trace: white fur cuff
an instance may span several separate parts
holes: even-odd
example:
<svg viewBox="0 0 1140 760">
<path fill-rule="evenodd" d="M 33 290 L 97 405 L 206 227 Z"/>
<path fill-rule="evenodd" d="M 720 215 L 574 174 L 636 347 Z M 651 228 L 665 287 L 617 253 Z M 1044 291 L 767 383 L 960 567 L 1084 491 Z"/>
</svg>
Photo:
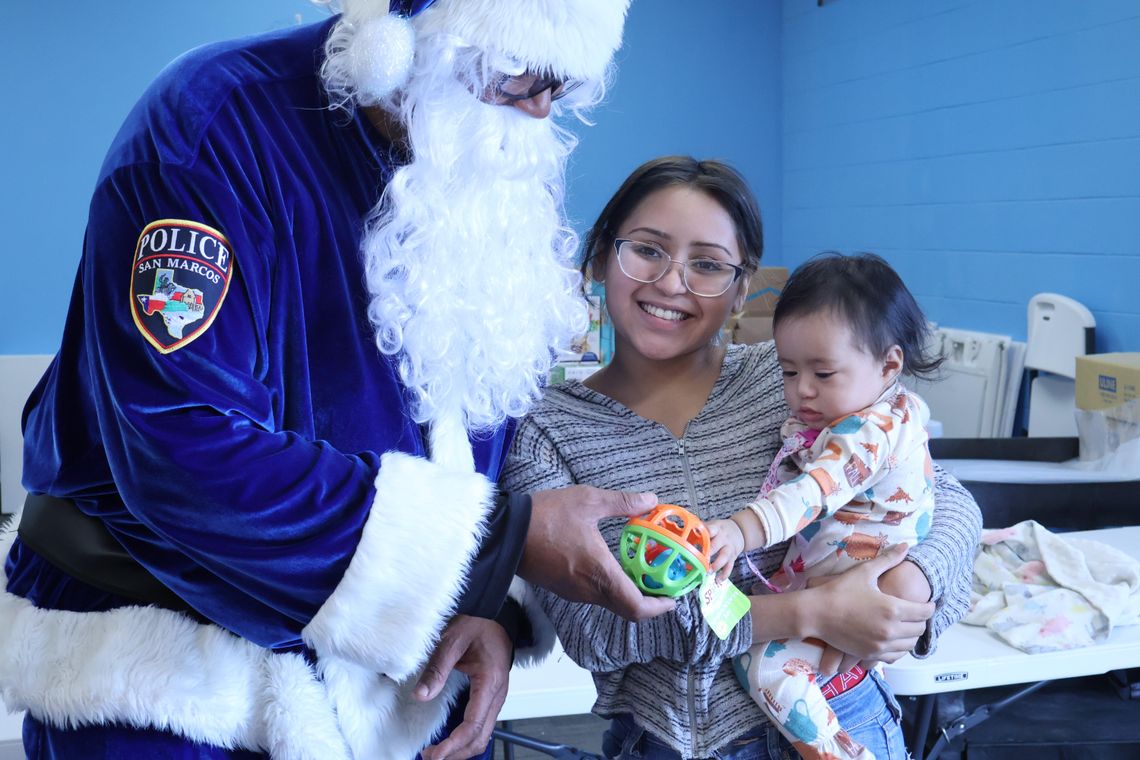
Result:
<svg viewBox="0 0 1140 760">
<path fill-rule="evenodd" d="M 534 587 L 526 581 L 516 576 L 513 580 L 507 595 L 521 605 L 531 627 L 534 643 L 528 647 L 520 647 L 515 649 L 515 664 L 527 667 L 541 663 L 551 652 L 557 637 L 554 627 L 542 607 Z"/>
<path fill-rule="evenodd" d="M 479 473 L 452 470 L 421 458 L 393 452 L 384 455 L 376 482 L 376 496 L 360 542 L 342 581 L 301 635 L 319 655 L 342 658 L 399 681 L 411 675 L 423 664 L 455 607 L 482 536 L 484 521 L 492 505 L 494 485 Z"/>
</svg>

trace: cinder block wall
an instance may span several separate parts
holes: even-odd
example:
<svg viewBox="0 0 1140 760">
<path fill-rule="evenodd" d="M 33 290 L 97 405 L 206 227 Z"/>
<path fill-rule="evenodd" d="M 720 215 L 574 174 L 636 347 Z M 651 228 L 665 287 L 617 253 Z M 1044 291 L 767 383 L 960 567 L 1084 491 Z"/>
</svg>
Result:
<svg viewBox="0 0 1140 760">
<path fill-rule="evenodd" d="M 920 3 L 898 0 L 785 0 L 783 7 L 783 263 L 793 266 L 820 249 L 872 250 L 886 257 L 902 274 L 931 318 L 943 325 L 1026 336 L 1026 302 L 1037 292 L 1058 292 L 1090 307 L 1098 322 L 1097 351 L 1140 350 L 1140 96 L 1140 10 L 1133 0 L 992 0 L 932 0 Z"/>
</svg>

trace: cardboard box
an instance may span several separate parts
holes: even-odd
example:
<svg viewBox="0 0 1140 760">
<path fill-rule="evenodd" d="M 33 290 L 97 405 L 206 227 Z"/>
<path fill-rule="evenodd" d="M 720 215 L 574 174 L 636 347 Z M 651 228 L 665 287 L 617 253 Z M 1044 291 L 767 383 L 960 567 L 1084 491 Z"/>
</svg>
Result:
<svg viewBox="0 0 1140 760">
<path fill-rule="evenodd" d="M 729 327 L 732 343 L 757 343 L 772 339 L 772 319 L 777 301 L 789 275 L 789 270 L 785 267 L 760 267 L 752 277 L 748 296 L 740 316 L 731 321 Z"/>
<path fill-rule="evenodd" d="M 1096 354 L 1076 357 L 1076 414 L 1081 460 L 1095 460 L 1111 456 L 1124 444 L 1140 436 L 1140 352 Z"/>
<path fill-rule="evenodd" d="M 736 319 L 732 330 L 732 342 L 744 344 L 758 343 L 773 339 L 773 318 L 769 316 L 749 316 L 745 315 Z"/>
<path fill-rule="evenodd" d="M 1113 416 L 1112 409 L 1137 399 L 1140 386 L 1140 352 L 1120 352 L 1116 353 L 1096 354 L 1076 357 L 1076 408 L 1088 411 L 1106 410 L 1106 415 Z"/>
<path fill-rule="evenodd" d="M 748 316 L 772 316 L 780 294 L 789 276 L 789 270 L 785 267 L 760 267 L 751 279 L 749 293 L 744 308 L 744 314 Z"/>
</svg>

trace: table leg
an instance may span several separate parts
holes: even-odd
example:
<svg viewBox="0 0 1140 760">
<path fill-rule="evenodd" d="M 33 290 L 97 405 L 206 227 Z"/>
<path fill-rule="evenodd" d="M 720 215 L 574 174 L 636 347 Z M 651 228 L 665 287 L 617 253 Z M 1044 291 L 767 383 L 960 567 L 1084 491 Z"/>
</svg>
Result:
<svg viewBox="0 0 1140 760">
<path fill-rule="evenodd" d="M 929 732 L 932 718 L 938 699 L 938 694 L 927 694 L 918 697 L 914 729 L 911 735 L 910 750 L 913 760 L 923 760 L 927 736 Z"/>
</svg>

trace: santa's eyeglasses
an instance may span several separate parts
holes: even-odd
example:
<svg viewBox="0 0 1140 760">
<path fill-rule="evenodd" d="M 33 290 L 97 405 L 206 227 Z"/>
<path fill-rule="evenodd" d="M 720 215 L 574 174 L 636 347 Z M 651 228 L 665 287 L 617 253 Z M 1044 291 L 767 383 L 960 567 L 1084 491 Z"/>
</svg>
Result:
<svg viewBox="0 0 1140 760">
<path fill-rule="evenodd" d="M 561 99 L 579 87 L 584 81 L 534 71 L 507 55 L 485 52 L 458 37 L 449 35 L 446 39 L 451 45 L 460 79 L 482 102 L 494 105 L 512 105 L 538 96 L 549 90 L 552 101 Z M 482 72 L 480 76 L 473 72 Z"/>
<path fill-rule="evenodd" d="M 548 90 L 551 94 L 551 100 L 557 100 L 567 95 L 581 85 L 581 81 L 566 79 L 525 71 L 519 75 L 496 74 L 492 76 L 491 82 L 481 94 L 479 99 L 492 104 L 507 105 L 533 98 Z"/>
</svg>

